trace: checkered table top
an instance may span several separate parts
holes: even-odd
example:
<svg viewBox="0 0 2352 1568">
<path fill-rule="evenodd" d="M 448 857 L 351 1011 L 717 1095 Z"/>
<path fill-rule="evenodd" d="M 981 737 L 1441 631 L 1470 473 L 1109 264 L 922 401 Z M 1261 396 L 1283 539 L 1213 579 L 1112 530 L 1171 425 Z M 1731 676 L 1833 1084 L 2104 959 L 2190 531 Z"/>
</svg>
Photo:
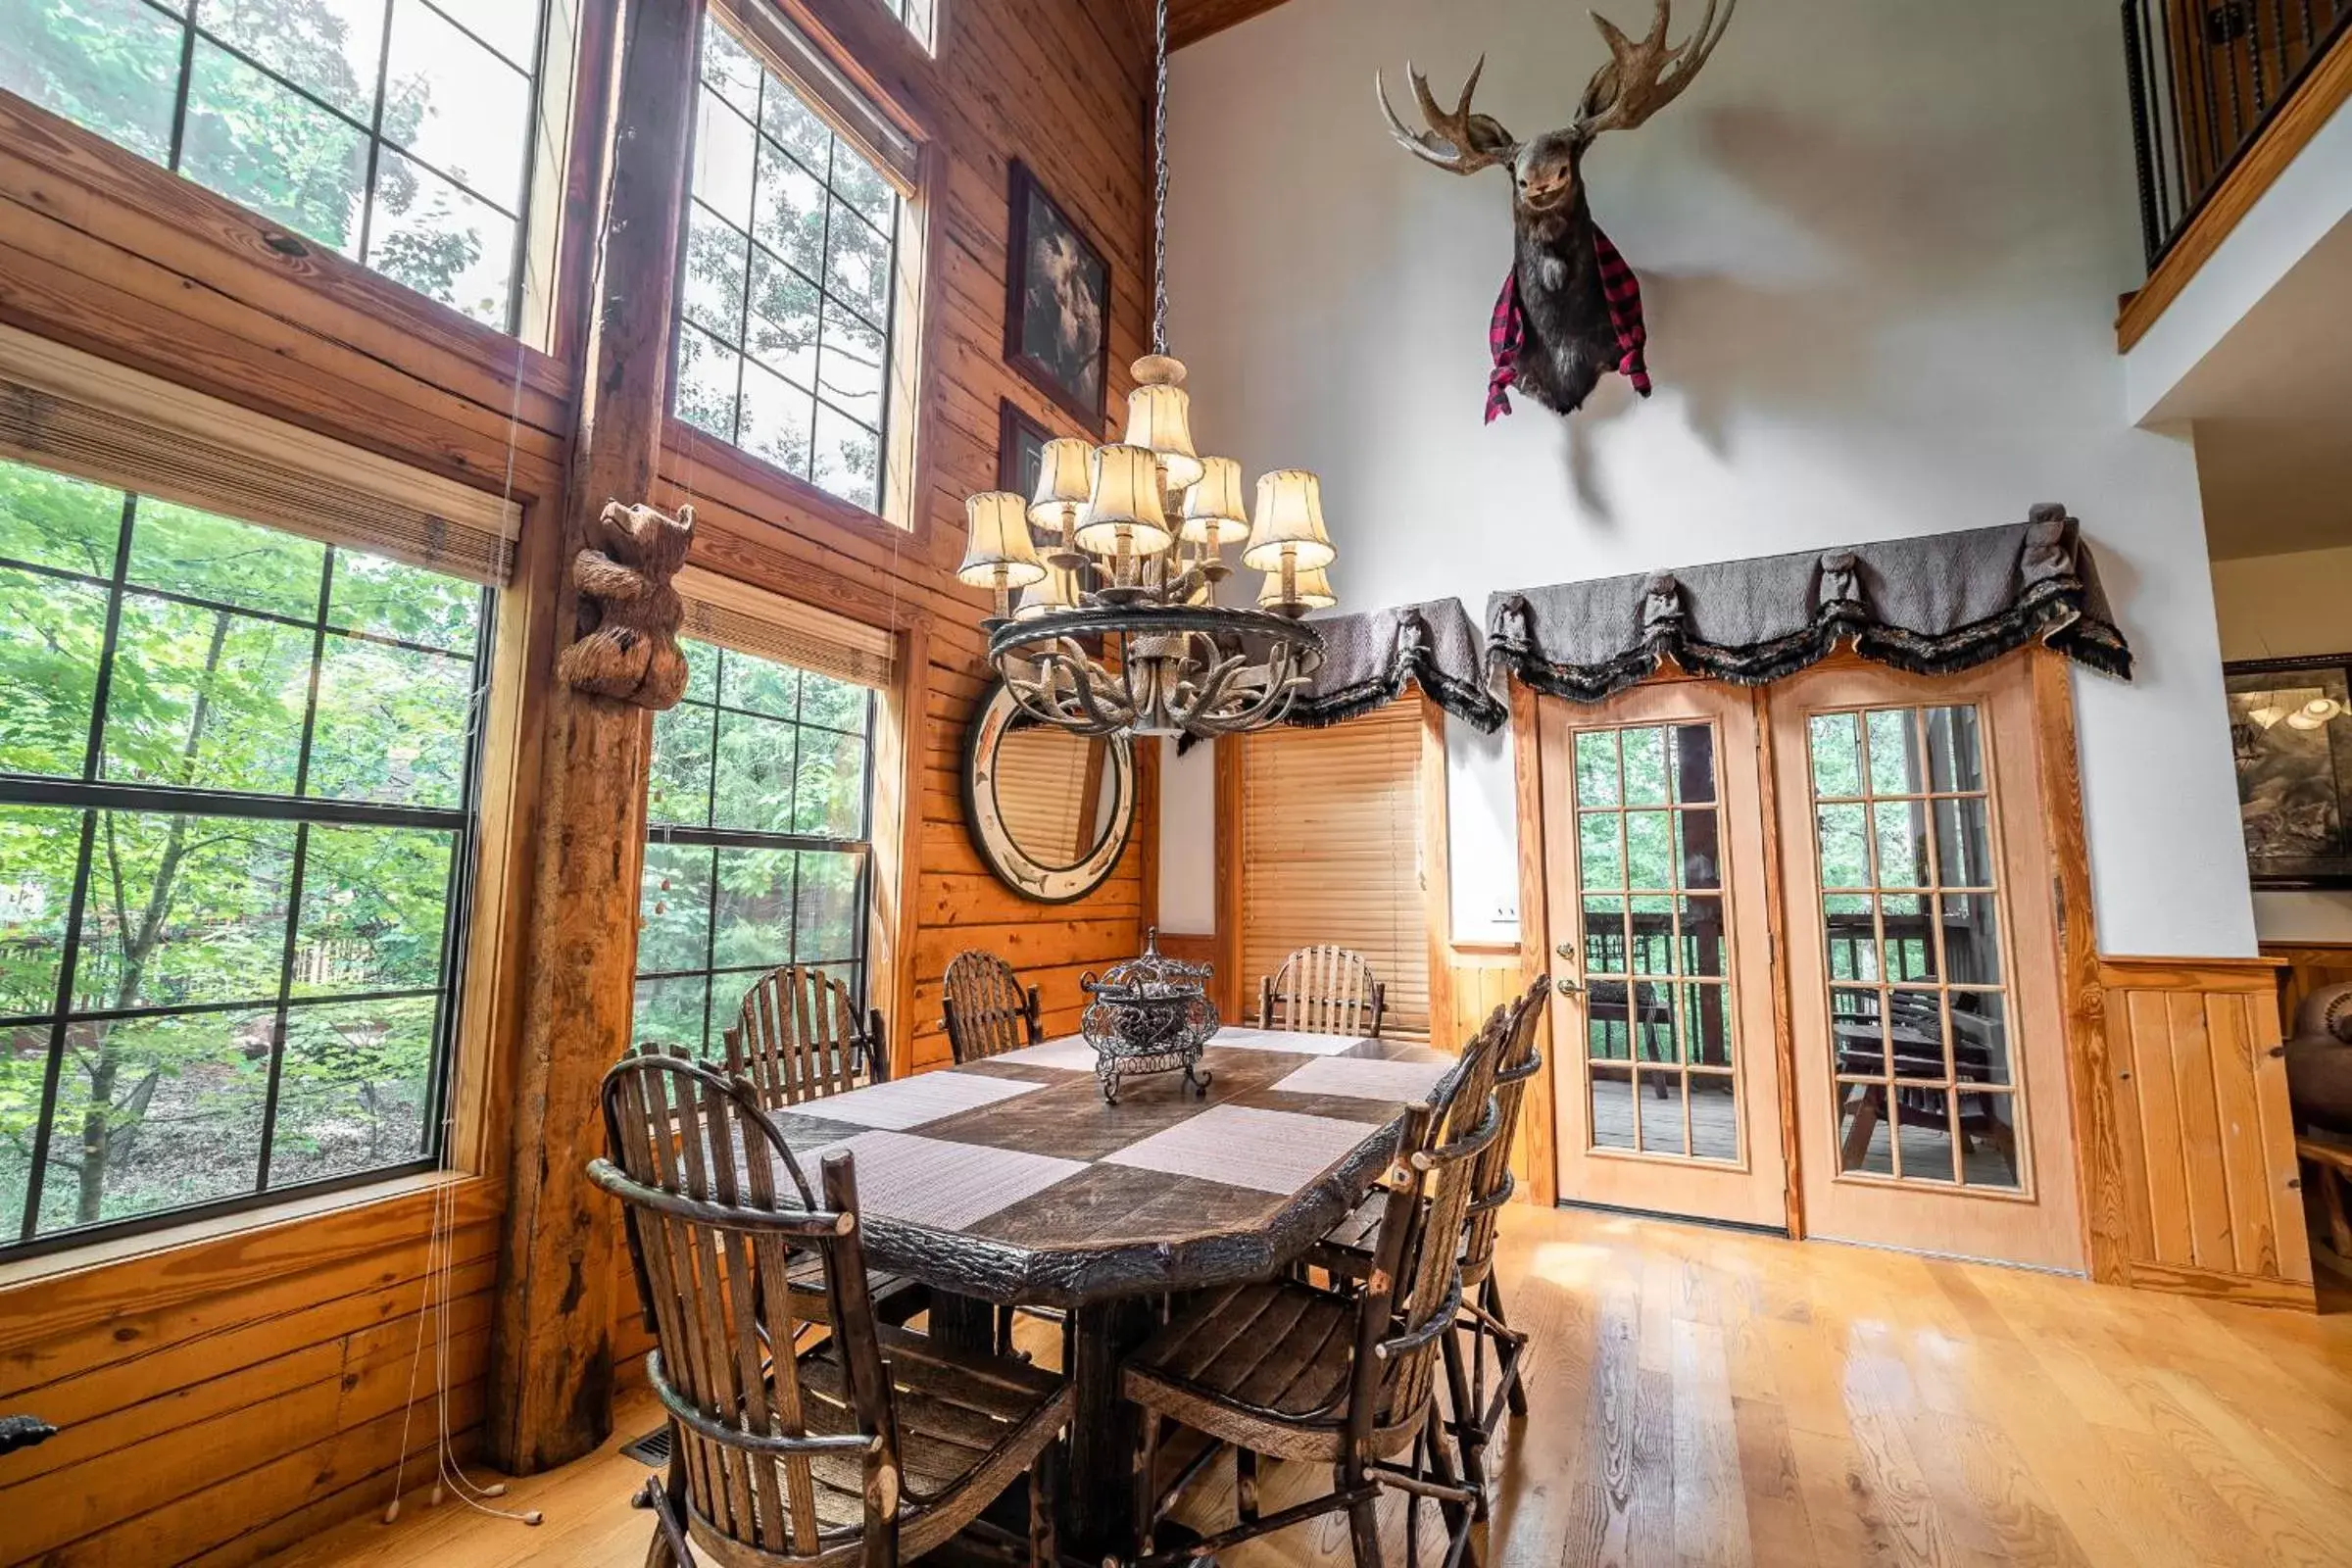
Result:
<svg viewBox="0 0 2352 1568">
<path fill-rule="evenodd" d="M 774 1118 L 812 1183 L 821 1153 L 838 1147 L 855 1154 L 869 1262 L 949 1291 L 993 1299 L 1073 1305 L 1105 1297 L 1263 1277 L 1297 1254 L 1362 1199 L 1384 1166 L 1407 1102 L 1427 1095 L 1450 1059 L 1423 1048 L 1385 1040 L 1226 1029 L 1202 1054 L 1209 1090 L 1196 1095 L 1174 1073 L 1123 1080 L 1117 1105 L 1102 1102 L 1089 1046 L 1075 1037 L 804 1104 Z"/>
</svg>

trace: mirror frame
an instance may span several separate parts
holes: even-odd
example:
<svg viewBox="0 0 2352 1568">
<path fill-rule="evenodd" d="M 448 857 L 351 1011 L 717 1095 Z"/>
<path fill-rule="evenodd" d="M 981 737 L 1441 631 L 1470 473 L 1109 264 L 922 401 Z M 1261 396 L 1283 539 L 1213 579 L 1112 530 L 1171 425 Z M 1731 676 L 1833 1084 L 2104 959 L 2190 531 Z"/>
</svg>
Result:
<svg viewBox="0 0 2352 1568">
<path fill-rule="evenodd" d="M 994 797 L 992 764 L 997 750 L 1020 710 L 1010 691 L 1001 679 L 992 683 L 966 726 L 959 779 L 967 832 L 981 859 L 1001 881 L 1027 900 L 1047 904 L 1066 904 L 1082 899 L 1100 887 L 1116 867 L 1133 833 L 1137 808 L 1136 771 L 1130 736 L 1122 733 L 1099 737 L 1107 748 L 1106 771 L 1115 781 L 1110 829 L 1084 858 L 1069 867 L 1047 867 L 1022 851 L 1007 829 Z"/>
</svg>

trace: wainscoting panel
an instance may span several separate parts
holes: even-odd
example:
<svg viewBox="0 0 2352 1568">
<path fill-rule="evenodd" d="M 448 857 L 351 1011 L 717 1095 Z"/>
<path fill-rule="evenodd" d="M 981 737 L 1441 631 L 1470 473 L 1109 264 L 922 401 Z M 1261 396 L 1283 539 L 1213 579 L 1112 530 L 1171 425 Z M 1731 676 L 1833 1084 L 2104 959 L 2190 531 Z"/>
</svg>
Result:
<svg viewBox="0 0 2352 1568">
<path fill-rule="evenodd" d="M 2132 958 L 2102 959 L 2109 1084 L 2122 1144 L 2130 1283 L 2278 1305 L 2313 1306 L 2312 1268 L 2292 1142 L 2277 1000 L 2277 965 L 2269 959 Z"/>
</svg>

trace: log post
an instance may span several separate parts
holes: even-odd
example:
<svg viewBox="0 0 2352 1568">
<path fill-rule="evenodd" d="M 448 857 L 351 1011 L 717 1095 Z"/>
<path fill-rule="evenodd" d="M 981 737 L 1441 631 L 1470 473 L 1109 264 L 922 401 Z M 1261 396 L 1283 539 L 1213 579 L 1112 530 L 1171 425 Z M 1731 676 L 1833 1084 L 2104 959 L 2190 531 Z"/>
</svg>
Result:
<svg viewBox="0 0 2352 1568">
<path fill-rule="evenodd" d="M 610 112 L 584 334 L 555 608 L 565 641 L 546 708 L 542 802 L 506 1218 L 489 1387 L 486 1446 L 493 1462 L 513 1474 L 530 1474 L 591 1452 L 610 1433 L 616 1212 L 585 1176 L 585 1162 L 603 1149 L 599 1081 L 627 1044 L 631 1016 L 652 710 L 672 706 L 684 679 L 674 641 L 679 605 L 667 579 L 684 556 L 691 517 L 669 518 L 649 509 L 667 406 L 668 359 L 704 0 L 617 0 L 617 83 L 582 82 L 584 100 Z"/>
</svg>

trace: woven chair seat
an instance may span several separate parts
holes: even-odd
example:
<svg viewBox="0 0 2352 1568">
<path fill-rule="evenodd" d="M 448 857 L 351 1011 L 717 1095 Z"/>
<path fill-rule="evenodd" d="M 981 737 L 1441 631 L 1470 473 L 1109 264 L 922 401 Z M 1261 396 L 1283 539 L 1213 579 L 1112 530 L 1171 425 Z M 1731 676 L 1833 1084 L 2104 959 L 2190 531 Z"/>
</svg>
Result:
<svg viewBox="0 0 2352 1568">
<path fill-rule="evenodd" d="M 1253 1452 L 1283 1458 L 1335 1462 L 1343 1446 L 1346 1397 L 1359 1312 L 1355 1299 L 1293 1281 L 1277 1281 L 1213 1291 L 1192 1301 L 1126 1362 L 1122 1385 L 1129 1399 L 1178 1419 L 1186 1426 Z M 1401 1426 L 1375 1435 L 1380 1453 L 1393 1453 L 1410 1441 L 1420 1410 Z"/>
</svg>

